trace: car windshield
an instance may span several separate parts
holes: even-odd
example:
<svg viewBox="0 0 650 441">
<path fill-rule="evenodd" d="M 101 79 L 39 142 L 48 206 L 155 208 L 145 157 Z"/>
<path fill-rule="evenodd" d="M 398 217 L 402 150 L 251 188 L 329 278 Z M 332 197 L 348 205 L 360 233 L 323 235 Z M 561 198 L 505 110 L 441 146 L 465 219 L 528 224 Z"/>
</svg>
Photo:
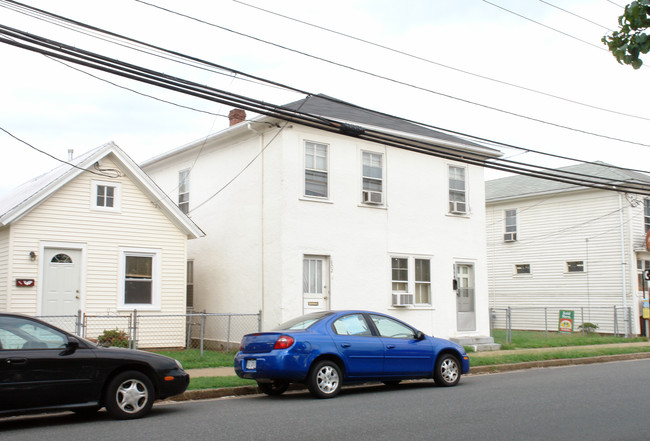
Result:
<svg viewBox="0 0 650 441">
<path fill-rule="evenodd" d="M 332 314 L 332 312 L 328 311 L 322 311 L 304 315 L 293 319 L 281 324 L 277 327 L 273 329 L 273 331 L 296 330 L 302 330 L 308 328 L 323 318 Z"/>
</svg>

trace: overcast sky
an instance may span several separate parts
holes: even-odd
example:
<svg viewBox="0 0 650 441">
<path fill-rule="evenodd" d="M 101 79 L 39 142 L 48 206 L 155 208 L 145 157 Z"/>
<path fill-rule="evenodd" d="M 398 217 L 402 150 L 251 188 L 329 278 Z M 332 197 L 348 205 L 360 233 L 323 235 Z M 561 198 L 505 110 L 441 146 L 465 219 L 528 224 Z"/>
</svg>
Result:
<svg viewBox="0 0 650 441">
<path fill-rule="evenodd" d="M 623 167 L 650 170 L 650 148 L 607 138 L 650 144 L 649 66 L 636 71 L 618 64 L 599 39 L 615 27 L 625 0 L 414 0 L 332 0 L 328 1 L 194 0 L 149 2 L 221 27 L 194 21 L 134 0 L 22 0 L 26 4 L 137 39 L 313 93 L 322 93 L 362 106 L 447 129 L 536 150 L 592 161 L 599 160 Z M 226 128 L 230 108 L 84 68 L 86 72 L 122 86 L 113 85 L 50 59 L 0 42 L 0 127 L 41 150 L 65 161 L 70 148 L 78 155 L 112 140 L 138 162 Z M 304 97 L 271 87 L 252 84 L 241 77 L 195 69 L 133 51 L 10 10 L 0 1 L 1 24 L 214 87 L 277 104 L 287 103 Z M 0 194 L 56 166 L 57 162 L 0 131 Z M 426 59 L 420 60 L 255 9 L 249 4 Z M 555 167 L 571 164 L 565 161 L 503 149 L 507 158 Z M 357 69 L 351 70 L 239 35 L 245 34 Z M 124 88 L 208 112 L 202 113 L 152 99 Z M 389 81 L 358 72 L 363 70 L 395 81 Z M 524 88 L 564 98 L 559 100 Z M 609 110 L 598 110 L 569 100 Z"/>
</svg>

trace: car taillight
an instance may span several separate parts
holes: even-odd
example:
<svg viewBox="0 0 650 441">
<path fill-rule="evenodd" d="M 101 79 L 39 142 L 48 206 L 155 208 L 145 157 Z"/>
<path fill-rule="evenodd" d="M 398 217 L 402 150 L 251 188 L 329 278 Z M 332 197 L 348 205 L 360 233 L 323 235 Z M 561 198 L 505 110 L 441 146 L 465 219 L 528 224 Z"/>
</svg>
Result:
<svg viewBox="0 0 650 441">
<path fill-rule="evenodd" d="M 290 347 L 295 341 L 293 337 L 284 335 L 279 337 L 274 346 L 274 349 L 286 349 Z"/>
</svg>

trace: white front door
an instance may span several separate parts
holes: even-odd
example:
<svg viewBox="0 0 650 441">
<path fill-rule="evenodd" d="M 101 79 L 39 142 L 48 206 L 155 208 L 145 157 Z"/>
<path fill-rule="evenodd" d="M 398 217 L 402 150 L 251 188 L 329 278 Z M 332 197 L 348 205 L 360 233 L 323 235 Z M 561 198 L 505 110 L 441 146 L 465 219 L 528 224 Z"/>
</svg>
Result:
<svg viewBox="0 0 650 441">
<path fill-rule="evenodd" d="M 326 256 L 304 256 L 303 263 L 303 313 L 329 310 L 329 258 Z"/>
<path fill-rule="evenodd" d="M 457 331 L 471 331 L 476 330 L 475 299 L 474 278 L 474 266 L 467 264 L 456 264 L 457 293 Z"/>
<path fill-rule="evenodd" d="M 81 259 L 82 253 L 80 249 L 45 248 L 43 255 L 43 279 L 42 283 L 43 289 L 42 309 L 41 316 L 76 315 L 80 307 L 80 291 Z"/>
</svg>

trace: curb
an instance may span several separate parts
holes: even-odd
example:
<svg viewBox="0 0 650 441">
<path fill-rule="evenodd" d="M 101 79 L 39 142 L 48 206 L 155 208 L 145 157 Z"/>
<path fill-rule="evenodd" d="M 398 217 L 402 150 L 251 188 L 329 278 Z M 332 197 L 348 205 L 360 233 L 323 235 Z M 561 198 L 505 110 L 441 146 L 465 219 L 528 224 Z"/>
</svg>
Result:
<svg viewBox="0 0 650 441">
<path fill-rule="evenodd" d="M 650 352 L 643 353 L 621 354 L 604 356 L 586 357 L 582 358 L 549 360 L 473 367 L 467 375 L 479 375 L 524 370 L 529 369 L 591 364 L 617 361 L 647 359 L 650 359 Z M 260 394 L 258 386 L 245 386 L 211 389 L 200 389 L 187 391 L 179 395 L 167 398 L 167 401 L 185 401 L 209 399 Z M 290 390 L 300 390 L 307 388 L 299 384 L 290 386 Z"/>
</svg>

